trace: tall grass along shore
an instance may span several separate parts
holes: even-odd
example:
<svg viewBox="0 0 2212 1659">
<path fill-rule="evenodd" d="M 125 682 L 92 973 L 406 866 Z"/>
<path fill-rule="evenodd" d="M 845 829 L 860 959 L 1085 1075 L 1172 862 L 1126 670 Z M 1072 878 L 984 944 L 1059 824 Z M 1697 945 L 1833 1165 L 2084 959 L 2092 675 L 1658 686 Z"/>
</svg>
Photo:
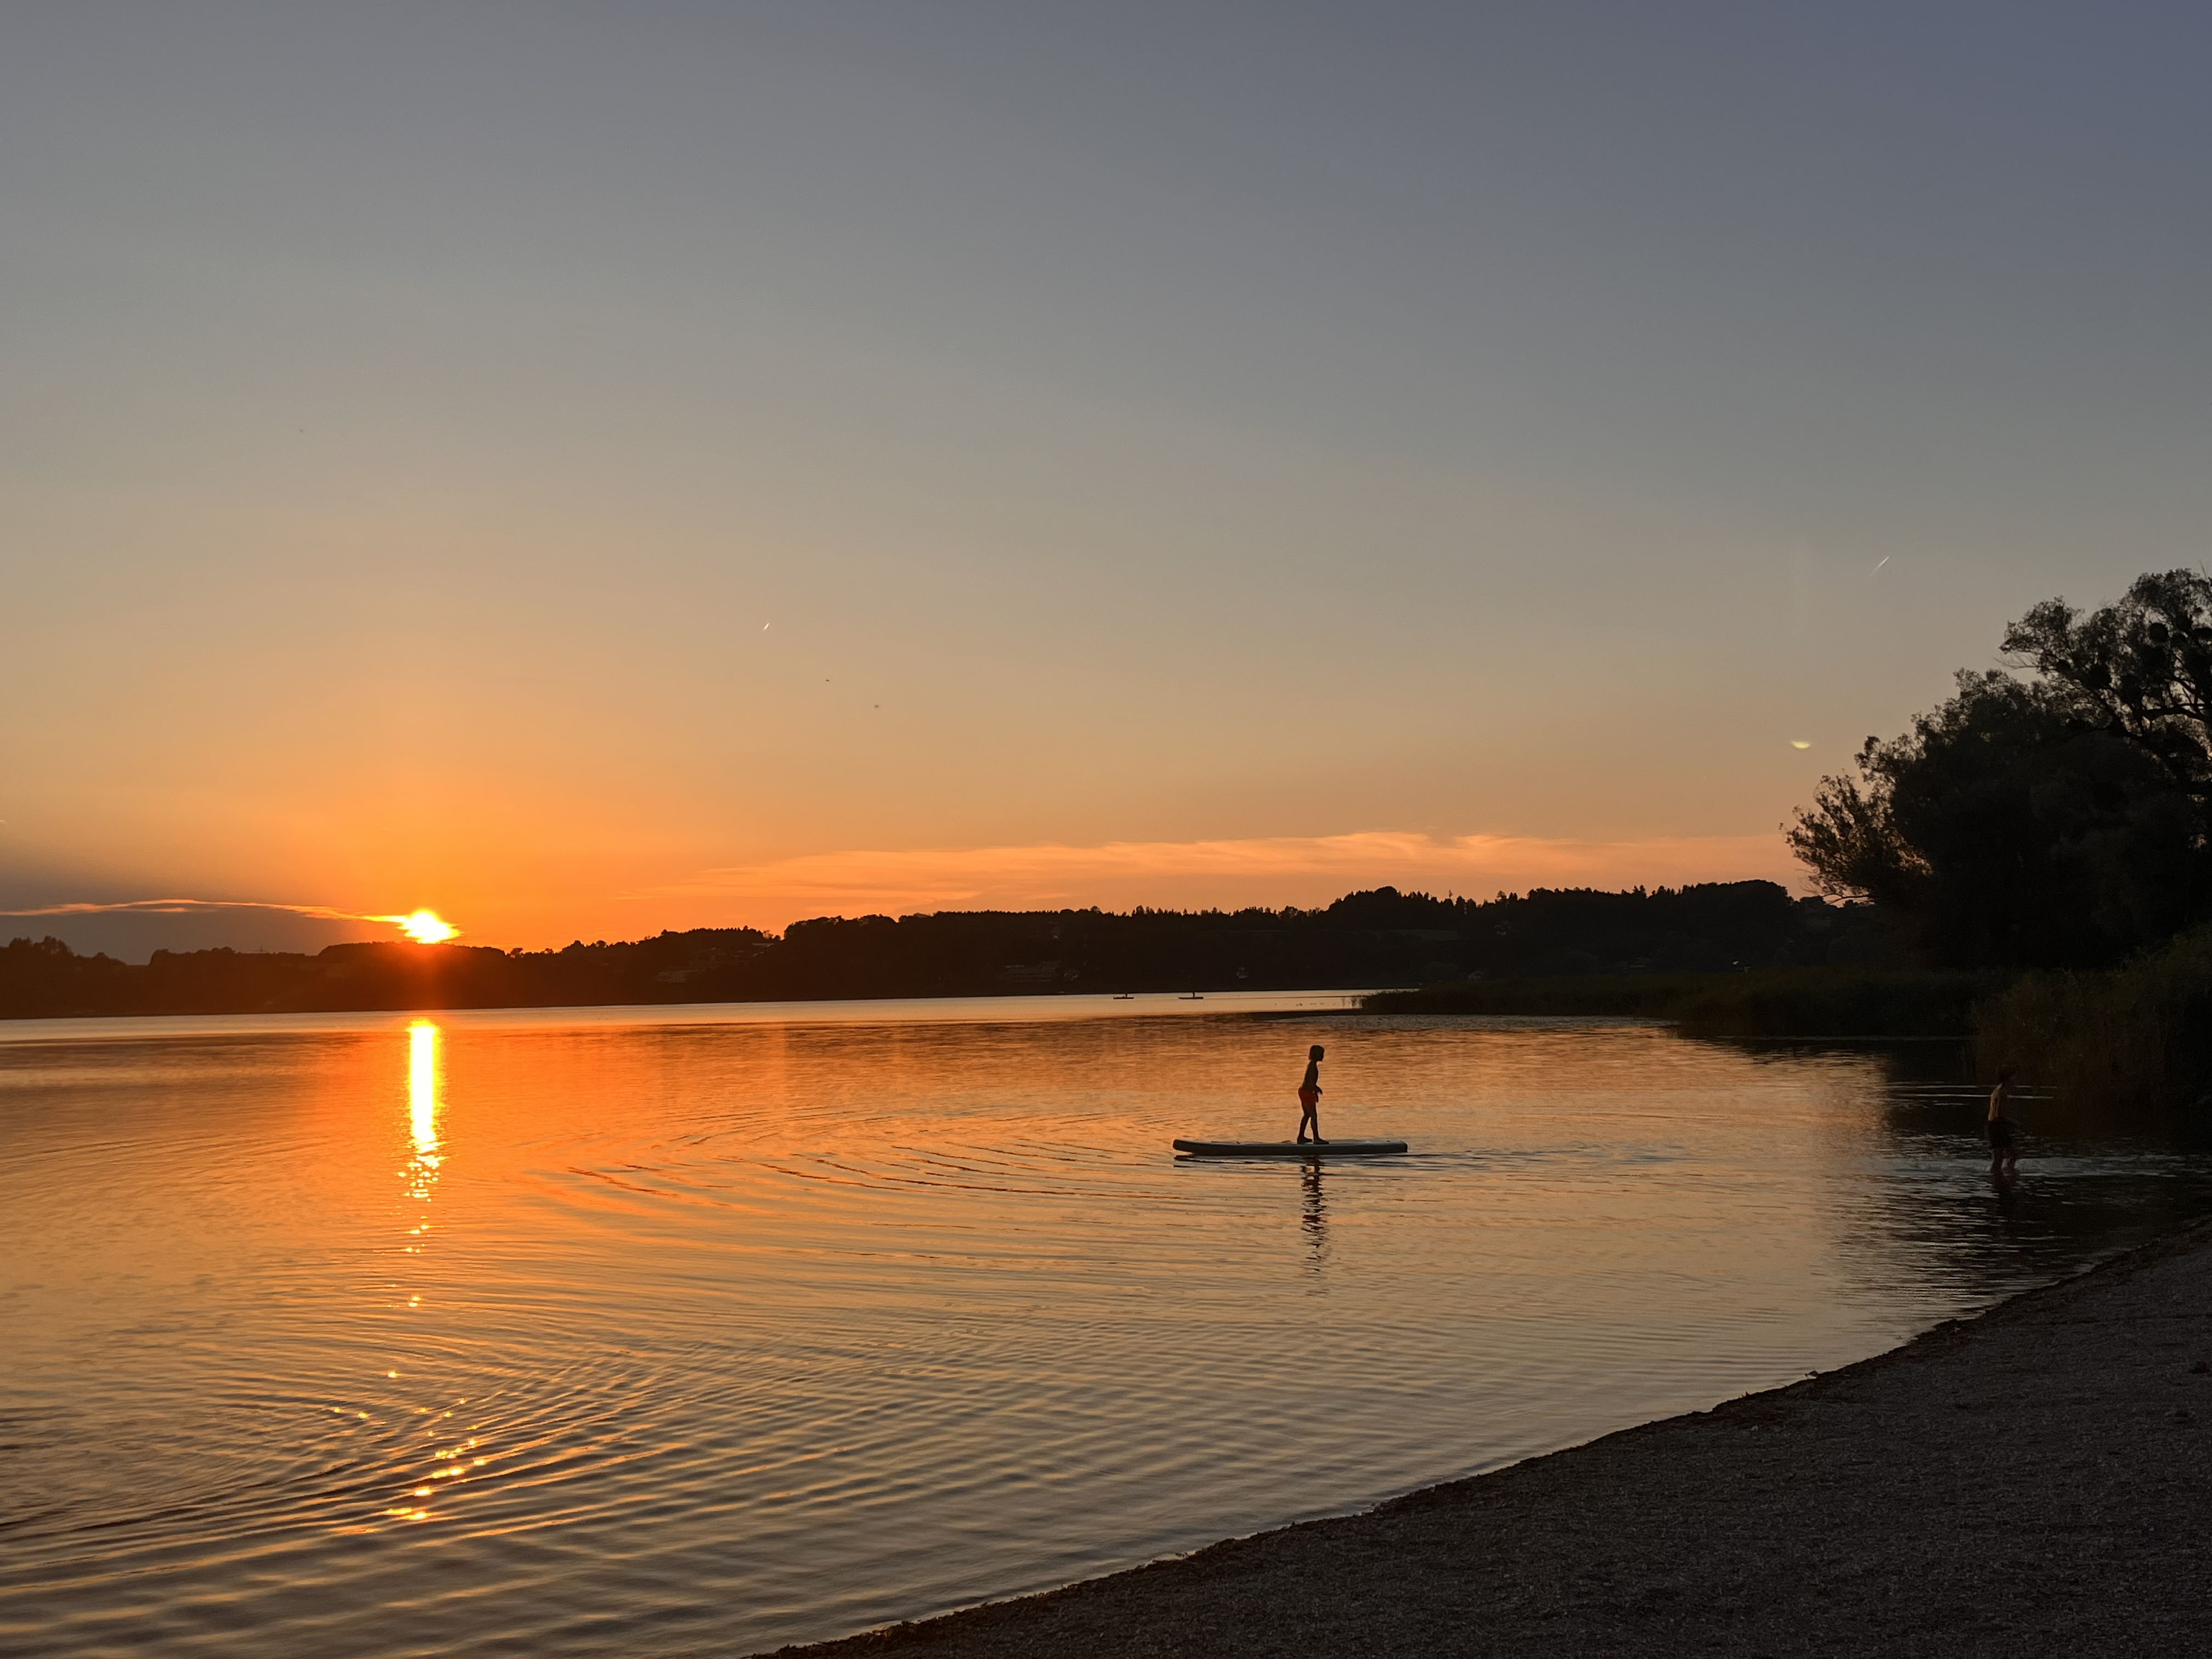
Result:
<svg viewBox="0 0 2212 1659">
<path fill-rule="evenodd" d="M 1975 1031 L 1975 1005 L 2003 991 L 2009 977 L 2000 973 L 1832 967 L 1723 974 L 1668 974 L 1457 981 L 1368 996 L 1362 1009 L 1373 1013 L 1625 1016 L 1669 1020 L 1692 1035 L 1745 1036 L 1966 1036 Z"/>
<path fill-rule="evenodd" d="M 1989 1074 L 2000 1064 L 2014 1065 L 2024 1079 L 2082 1103 L 2203 1113 L 2212 1109 L 2212 929 L 2201 927 L 2120 969 L 2102 971 L 2030 973 L 1975 1006 L 1973 1018 L 1978 1068 Z"/>
</svg>

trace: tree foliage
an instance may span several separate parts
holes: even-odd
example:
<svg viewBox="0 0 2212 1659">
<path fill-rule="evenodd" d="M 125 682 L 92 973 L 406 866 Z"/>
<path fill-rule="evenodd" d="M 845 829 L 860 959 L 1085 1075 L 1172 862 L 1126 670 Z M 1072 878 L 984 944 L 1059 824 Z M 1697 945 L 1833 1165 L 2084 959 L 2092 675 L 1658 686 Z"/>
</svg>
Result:
<svg viewBox="0 0 2212 1659">
<path fill-rule="evenodd" d="M 2212 784 L 2212 580 L 2186 571 L 2139 578 L 2122 601 L 2084 616 L 2057 599 L 2039 604 L 2006 631 L 2004 648 L 2033 678 L 1999 672 L 1961 672 L 1954 696 L 1892 741 L 1869 738 L 1856 758 L 1857 775 L 1825 778 L 1787 838 L 1826 892 L 1873 899 L 1928 959 L 1955 966 L 2053 967 L 2103 965 L 2160 941 L 2212 913 L 2212 864 L 2205 833 Z"/>
<path fill-rule="evenodd" d="M 2212 579 L 2191 570 L 2139 576 L 2121 601 L 2083 616 L 2058 599 L 2042 602 L 2008 629 L 2002 646 L 2006 653 L 2074 695 L 2073 715 L 2097 729 L 2118 735 L 2157 762 L 2175 787 L 2201 805 L 2212 799 Z"/>
</svg>

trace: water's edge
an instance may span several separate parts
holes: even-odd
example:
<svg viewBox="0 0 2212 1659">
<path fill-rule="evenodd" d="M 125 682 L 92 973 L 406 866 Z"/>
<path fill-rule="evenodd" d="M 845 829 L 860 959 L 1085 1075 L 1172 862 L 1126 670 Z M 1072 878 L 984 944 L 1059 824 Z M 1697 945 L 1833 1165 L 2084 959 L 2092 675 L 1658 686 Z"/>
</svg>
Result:
<svg viewBox="0 0 2212 1659">
<path fill-rule="evenodd" d="M 941 1659 L 959 1659 L 963 1637 L 995 1637 L 1000 1626 L 1065 1601 L 1120 1592 L 1125 1597 L 1139 1582 L 1181 1569 L 1203 1572 L 1220 1553 L 1259 1552 L 1317 1528 L 1338 1528 L 1388 1518 L 1418 1507 L 1459 1499 L 1506 1477 L 1620 1442 L 1722 1414 L 1756 1411 L 1769 1402 L 1804 1399 L 1819 1390 L 1923 1361 L 1982 1330 L 2036 1314 L 2041 1303 L 2057 1294 L 2094 1290 L 2099 1280 L 2117 1280 L 2156 1261 L 2212 1248 L 2212 1218 L 2197 1218 L 2150 1239 L 2107 1252 L 2065 1273 L 2009 1294 L 1969 1316 L 1940 1320 L 1889 1348 L 1798 1381 L 1735 1395 L 1701 1410 L 1667 1414 L 1512 1460 L 1480 1473 L 1428 1483 L 1376 1501 L 1219 1540 L 1194 1550 L 1170 1554 L 1051 1589 L 975 1603 L 818 1642 L 791 1644 L 746 1656 L 743 1659 L 841 1659 L 849 1655 L 896 1653 L 926 1646 Z M 1117 1622 L 1127 1622 L 1128 1609 L 1117 1610 Z"/>
</svg>

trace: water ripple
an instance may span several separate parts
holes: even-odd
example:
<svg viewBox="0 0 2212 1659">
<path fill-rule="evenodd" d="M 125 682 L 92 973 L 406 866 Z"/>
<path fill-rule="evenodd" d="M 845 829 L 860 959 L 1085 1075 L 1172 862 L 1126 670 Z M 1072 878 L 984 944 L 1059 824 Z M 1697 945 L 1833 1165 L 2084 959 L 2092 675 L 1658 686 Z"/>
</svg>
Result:
<svg viewBox="0 0 2212 1659">
<path fill-rule="evenodd" d="M 1841 1363 L 2209 1206 L 2206 1159 L 2031 1100 L 2029 1160 L 2015 1188 L 1991 1188 L 1978 1133 L 1980 1099 L 1949 1054 L 1695 1043 L 1651 1027 L 1586 1022 L 1346 1021 L 1218 1019 L 615 1025 L 589 1020 L 205 1035 L 0 1044 L 0 1193 L 16 1250 L 0 1301 L 14 1352 L 0 1398 L 0 1646 L 15 1654 L 393 1656 L 506 1646 L 550 1655 L 743 1652 L 1053 1584 L 1260 1527 L 1334 1510 Z M 1177 1134 L 1284 1135 L 1304 1046 L 1329 1044 L 1328 1124 L 1407 1139 L 1405 1157 L 1321 1166 L 1176 1159 Z"/>
</svg>

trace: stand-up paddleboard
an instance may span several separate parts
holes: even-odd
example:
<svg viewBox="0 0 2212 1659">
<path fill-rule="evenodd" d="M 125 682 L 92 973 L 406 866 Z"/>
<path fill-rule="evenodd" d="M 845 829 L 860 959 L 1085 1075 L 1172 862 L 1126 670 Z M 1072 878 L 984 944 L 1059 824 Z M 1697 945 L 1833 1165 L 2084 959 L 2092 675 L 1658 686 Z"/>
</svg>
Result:
<svg viewBox="0 0 2212 1659">
<path fill-rule="evenodd" d="M 1230 1158 L 1305 1158 L 1351 1156 L 1378 1156 L 1406 1153 L 1408 1148 L 1405 1141 L 1372 1139 L 1332 1139 L 1325 1142 L 1265 1141 L 1220 1141 L 1178 1139 L 1172 1143 L 1175 1151 L 1194 1156 Z"/>
</svg>

